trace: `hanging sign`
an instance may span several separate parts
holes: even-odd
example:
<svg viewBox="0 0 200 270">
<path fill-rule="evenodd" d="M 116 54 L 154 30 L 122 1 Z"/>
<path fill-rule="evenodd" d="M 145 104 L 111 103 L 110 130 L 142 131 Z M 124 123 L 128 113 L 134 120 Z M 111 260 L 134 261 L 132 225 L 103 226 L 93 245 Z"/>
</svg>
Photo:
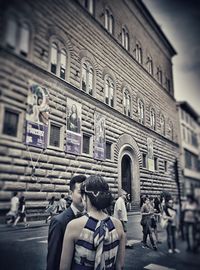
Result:
<svg viewBox="0 0 200 270">
<path fill-rule="evenodd" d="M 147 162 L 148 170 L 153 171 L 155 170 L 154 165 L 153 149 L 153 140 L 151 138 L 147 138 Z"/>
<path fill-rule="evenodd" d="M 26 121 L 26 129 L 25 144 L 41 148 L 46 148 L 47 144 L 48 127 L 49 115 L 49 95 L 47 90 L 46 89 L 31 81 L 29 84 L 28 95 L 27 100 Z"/>
<path fill-rule="evenodd" d="M 95 112 L 94 117 L 94 151 L 93 155 L 94 159 L 103 160 L 106 158 L 106 152 L 105 154 L 106 149 L 105 130 L 105 118 L 101 113 Z"/>
<path fill-rule="evenodd" d="M 80 103 L 76 102 L 73 100 L 69 98 L 67 98 L 67 122 L 66 127 L 67 125 L 67 132 L 66 130 L 67 135 L 66 140 L 66 152 L 69 153 L 77 155 L 80 155 L 81 153 L 81 111 L 82 107 Z"/>
</svg>

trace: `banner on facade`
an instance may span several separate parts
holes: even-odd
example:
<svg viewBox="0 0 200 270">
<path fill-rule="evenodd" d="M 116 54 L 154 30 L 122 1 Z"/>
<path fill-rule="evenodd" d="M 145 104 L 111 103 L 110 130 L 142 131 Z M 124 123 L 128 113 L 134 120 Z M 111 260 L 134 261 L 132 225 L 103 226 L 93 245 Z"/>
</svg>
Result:
<svg viewBox="0 0 200 270">
<path fill-rule="evenodd" d="M 31 81 L 29 83 L 28 95 L 27 99 L 26 122 L 26 129 L 25 144 L 41 148 L 45 148 L 47 145 L 48 128 L 49 114 L 49 95 L 47 90 L 46 89 Z"/>
<path fill-rule="evenodd" d="M 77 155 L 80 155 L 81 153 L 81 111 L 82 107 L 80 103 L 76 102 L 73 100 L 69 98 L 67 98 L 67 124 L 66 122 L 67 129 L 66 134 L 67 132 L 66 145 L 66 152 Z"/>
<path fill-rule="evenodd" d="M 94 151 L 93 155 L 94 159 L 103 160 L 106 158 L 106 152 L 105 154 L 106 148 L 105 131 L 105 118 L 101 113 L 95 112 L 94 117 Z"/>
<path fill-rule="evenodd" d="M 148 170 L 153 171 L 155 170 L 154 165 L 153 149 L 153 140 L 151 138 L 147 138 L 147 164 Z"/>
</svg>

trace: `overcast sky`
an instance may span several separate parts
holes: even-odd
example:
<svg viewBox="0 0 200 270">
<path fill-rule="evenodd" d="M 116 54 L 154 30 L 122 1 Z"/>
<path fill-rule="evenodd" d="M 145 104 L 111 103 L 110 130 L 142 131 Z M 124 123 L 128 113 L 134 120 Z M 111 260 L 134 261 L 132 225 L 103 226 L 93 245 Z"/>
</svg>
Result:
<svg viewBox="0 0 200 270">
<path fill-rule="evenodd" d="M 175 98 L 179 101 L 188 101 L 191 106 L 200 114 L 200 0 L 189 0 L 185 1 L 181 0 L 142 0 L 160 26 L 170 42 L 177 52 L 177 55 L 173 59 L 174 82 Z"/>
</svg>

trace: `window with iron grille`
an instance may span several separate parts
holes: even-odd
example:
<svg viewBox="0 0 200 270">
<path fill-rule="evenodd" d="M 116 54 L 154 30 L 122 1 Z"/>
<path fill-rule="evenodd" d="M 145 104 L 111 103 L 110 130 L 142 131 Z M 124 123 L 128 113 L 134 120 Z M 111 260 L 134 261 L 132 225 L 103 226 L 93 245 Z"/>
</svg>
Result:
<svg viewBox="0 0 200 270">
<path fill-rule="evenodd" d="M 110 142 L 106 142 L 106 159 L 111 159 L 111 148 L 112 144 Z"/>
<path fill-rule="evenodd" d="M 49 142 L 50 146 L 59 147 L 60 147 L 60 135 L 61 127 L 55 124 L 51 123 L 50 128 L 50 140 Z"/>
<path fill-rule="evenodd" d="M 82 148 L 82 152 L 86 154 L 90 154 L 90 136 L 86 134 L 83 134 L 83 141 Z"/>
<path fill-rule="evenodd" d="M 147 156 L 144 152 L 142 155 L 142 160 L 143 168 L 147 168 Z"/>
<path fill-rule="evenodd" d="M 15 137 L 17 137 L 18 125 L 19 117 L 19 113 L 13 111 L 7 108 L 6 107 L 4 115 L 3 130 L 3 134 Z"/>
</svg>

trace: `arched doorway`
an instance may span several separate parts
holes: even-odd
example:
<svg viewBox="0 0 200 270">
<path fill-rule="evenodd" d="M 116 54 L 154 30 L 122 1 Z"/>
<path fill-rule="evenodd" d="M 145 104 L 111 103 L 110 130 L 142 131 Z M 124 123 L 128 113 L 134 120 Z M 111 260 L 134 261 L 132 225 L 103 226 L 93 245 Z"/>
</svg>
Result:
<svg viewBox="0 0 200 270">
<path fill-rule="evenodd" d="M 140 151 L 136 142 L 132 136 L 128 134 L 124 134 L 122 135 L 121 135 L 117 143 L 116 148 L 116 156 L 118 160 L 118 184 L 117 188 L 119 193 L 121 188 L 125 189 L 131 196 L 131 205 L 132 209 L 135 209 L 139 207 L 140 203 L 140 173 L 139 164 L 141 164 L 142 163 Z"/>
<path fill-rule="evenodd" d="M 130 193 L 130 199 L 132 200 L 131 183 L 132 176 L 131 171 L 131 162 L 132 162 L 129 156 L 128 155 L 124 155 L 122 158 L 121 165 L 121 185 L 122 189 L 124 189 L 129 195 Z"/>
</svg>

